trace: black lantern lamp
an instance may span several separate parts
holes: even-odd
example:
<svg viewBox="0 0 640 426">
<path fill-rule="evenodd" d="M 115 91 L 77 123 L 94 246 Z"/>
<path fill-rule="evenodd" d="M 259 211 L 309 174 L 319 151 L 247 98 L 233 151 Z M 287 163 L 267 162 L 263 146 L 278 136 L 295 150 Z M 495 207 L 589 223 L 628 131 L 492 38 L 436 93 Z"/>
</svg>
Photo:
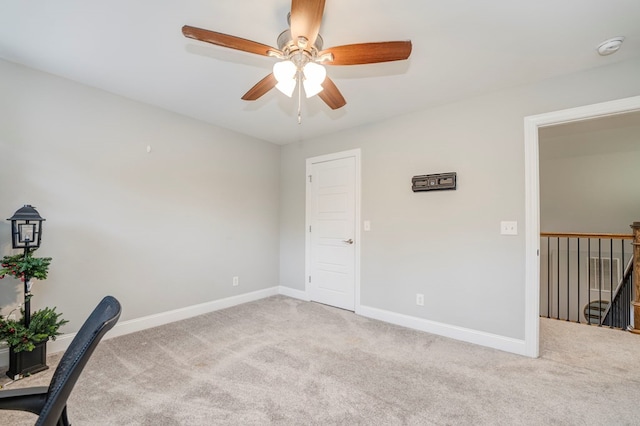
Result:
<svg viewBox="0 0 640 426">
<path fill-rule="evenodd" d="M 25 205 L 16 211 L 12 217 L 7 220 L 11 220 L 12 234 L 12 243 L 14 249 L 25 248 L 25 252 L 30 249 L 35 249 L 39 247 L 41 242 L 42 227 L 42 223 L 45 219 L 41 217 L 36 209 L 30 205 Z"/>
<path fill-rule="evenodd" d="M 14 249 L 24 249 L 25 261 L 30 252 L 28 251 L 37 249 L 40 245 L 42 232 L 42 223 L 45 219 L 41 217 L 35 208 L 30 205 L 25 205 L 17 210 L 11 218 L 7 219 L 11 221 L 12 235 L 12 243 Z M 25 296 L 24 303 L 24 318 L 25 326 L 28 327 L 30 322 L 30 281 L 31 277 L 24 275 L 24 292 Z"/>
</svg>

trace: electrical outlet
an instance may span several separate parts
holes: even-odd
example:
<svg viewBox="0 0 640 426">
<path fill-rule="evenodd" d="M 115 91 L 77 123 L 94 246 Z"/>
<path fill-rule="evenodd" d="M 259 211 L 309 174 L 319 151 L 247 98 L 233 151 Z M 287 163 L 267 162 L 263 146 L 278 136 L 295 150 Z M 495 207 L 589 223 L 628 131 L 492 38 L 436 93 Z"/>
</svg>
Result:
<svg viewBox="0 0 640 426">
<path fill-rule="evenodd" d="M 501 227 L 501 234 L 504 235 L 516 235 L 518 234 L 517 225 L 517 221 L 502 221 L 500 225 Z"/>
<path fill-rule="evenodd" d="M 424 306 L 424 295 L 422 294 L 416 294 L 416 305 L 420 306 Z"/>
<path fill-rule="evenodd" d="M 233 286 L 238 286 L 239 284 L 239 278 L 238 276 L 234 276 L 233 279 Z"/>
</svg>

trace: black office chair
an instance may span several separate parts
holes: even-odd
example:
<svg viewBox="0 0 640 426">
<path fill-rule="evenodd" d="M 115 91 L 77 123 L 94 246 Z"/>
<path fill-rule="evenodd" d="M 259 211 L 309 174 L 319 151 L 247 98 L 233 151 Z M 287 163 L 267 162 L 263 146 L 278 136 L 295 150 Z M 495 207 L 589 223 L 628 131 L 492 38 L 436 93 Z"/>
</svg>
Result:
<svg viewBox="0 0 640 426">
<path fill-rule="evenodd" d="M 39 415 L 36 426 L 69 426 L 66 409 L 67 400 L 77 380 L 91 355 L 104 335 L 115 325 L 121 315 L 121 305 L 113 296 L 106 296 L 96 307 L 76 335 L 62 357 L 54 373 L 49 386 L 44 386 L 0 391 L 0 409 L 28 411 Z"/>
</svg>

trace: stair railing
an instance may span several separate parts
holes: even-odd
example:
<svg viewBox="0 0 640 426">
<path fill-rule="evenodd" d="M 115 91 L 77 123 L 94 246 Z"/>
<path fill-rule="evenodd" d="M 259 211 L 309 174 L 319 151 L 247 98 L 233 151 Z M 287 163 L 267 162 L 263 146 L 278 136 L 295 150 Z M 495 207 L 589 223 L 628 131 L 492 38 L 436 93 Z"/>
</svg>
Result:
<svg viewBox="0 0 640 426">
<path fill-rule="evenodd" d="M 612 297 L 612 302 L 608 304 L 602 316 L 602 325 L 606 325 L 612 328 L 616 328 L 627 329 L 631 324 L 631 309 L 633 298 L 633 270 L 634 258 L 631 258 L 627 264 L 622 278 L 619 282 Z"/>
<path fill-rule="evenodd" d="M 562 319 L 568 321 L 594 323 L 603 326 L 606 310 L 611 311 L 610 302 L 624 291 L 624 282 L 621 266 L 626 265 L 633 252 L 638 251 L 633 269 L 635 274 L 640 268 L 637 264 L 640 257 L 640 245 L 632 247 L 634 235 L 628 234 L 582 233 L 549 233 L 545 232 L 541 234 L 540 315 L 549 318 Z M 634 297 L 630 294 L 627 305 L 627 311 L 631 309 L 630 304 Z M 638 222 L 638 233 L 640 239 L 640 222 Z M 640 314 L 636 314 L 635 319 L 640 321 Z M 632 280 L 638 287 L 638 278 Z M 640 300 L 636 301 L 640 311 Z M 637 299 L 639 293 L 636 289 L 635 294 Z M 640 331 L 640 324 L 636 328 Z"/>
</svg>

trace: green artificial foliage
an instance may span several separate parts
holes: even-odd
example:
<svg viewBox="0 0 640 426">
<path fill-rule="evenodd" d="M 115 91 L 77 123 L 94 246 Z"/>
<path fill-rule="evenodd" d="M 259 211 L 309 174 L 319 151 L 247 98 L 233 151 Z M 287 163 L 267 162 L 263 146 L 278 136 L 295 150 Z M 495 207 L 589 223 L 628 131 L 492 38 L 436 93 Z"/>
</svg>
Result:
<svg viewBox="0 0 640 426">
<path fill-rule="evenodd" d="M 24 318 L 17 320 L 0 317 L 0 340 L 5 341 L 13 348 L 14 352 L 31 351 L 35 348 L 35 345 L 50 338 L 54 341 L 60 333 L 58 329 L 69 321 L 59 318 L 62 314 L 55 311 L 56 308 L 48 308 L 48 307 L 34 312 L 31 316 L 29 327 L 25 327 L 24 322 Z"/>
<path fill-rule="evenodd" d="M 0 279 L 4 278 L 5 275 L 9 275 L 24 281 L 25 276 L 29 278 L 29 279 L 34 278 L 42 280 L 47 278 L 48 268 L 53 258 L 47 257 L 38 258 L 33 256 L 35 249 L 31 249 L 25 254 L 8 255 L 3 257 L 0 263 Z"/>
<path fill-rule="evenodd" d="M 55 340 L 56 336 L 60 335 L 59 328 L 69 321 L 60 318 L 62 314 L 55 311 L 56 308 L 44 308 L 31 314 L 28 326 L 26 324 L 24 308 L 20 305 L 22 318 L 18 320 L 11 318 L 11 313 L 5 317 L 0 317 L 0 341 L 5 341 L 15 352 L 32 351 L 38 343 L 51 339 Z M 48 268 L 53 258 L 47 257 L 39 258 L 32 256 L 36 249 L 31 249 L 22 254 L 4 256 L 0 262 L 0 279 L 8 275 L 22 281 L 34 279 L 42 280 L 47 278 Z M 28 290 L 29 286 L 25 285 L 25 308 L 29 306 L 26 302 L 30 301 L 33 294 Z"/>
</svg>

